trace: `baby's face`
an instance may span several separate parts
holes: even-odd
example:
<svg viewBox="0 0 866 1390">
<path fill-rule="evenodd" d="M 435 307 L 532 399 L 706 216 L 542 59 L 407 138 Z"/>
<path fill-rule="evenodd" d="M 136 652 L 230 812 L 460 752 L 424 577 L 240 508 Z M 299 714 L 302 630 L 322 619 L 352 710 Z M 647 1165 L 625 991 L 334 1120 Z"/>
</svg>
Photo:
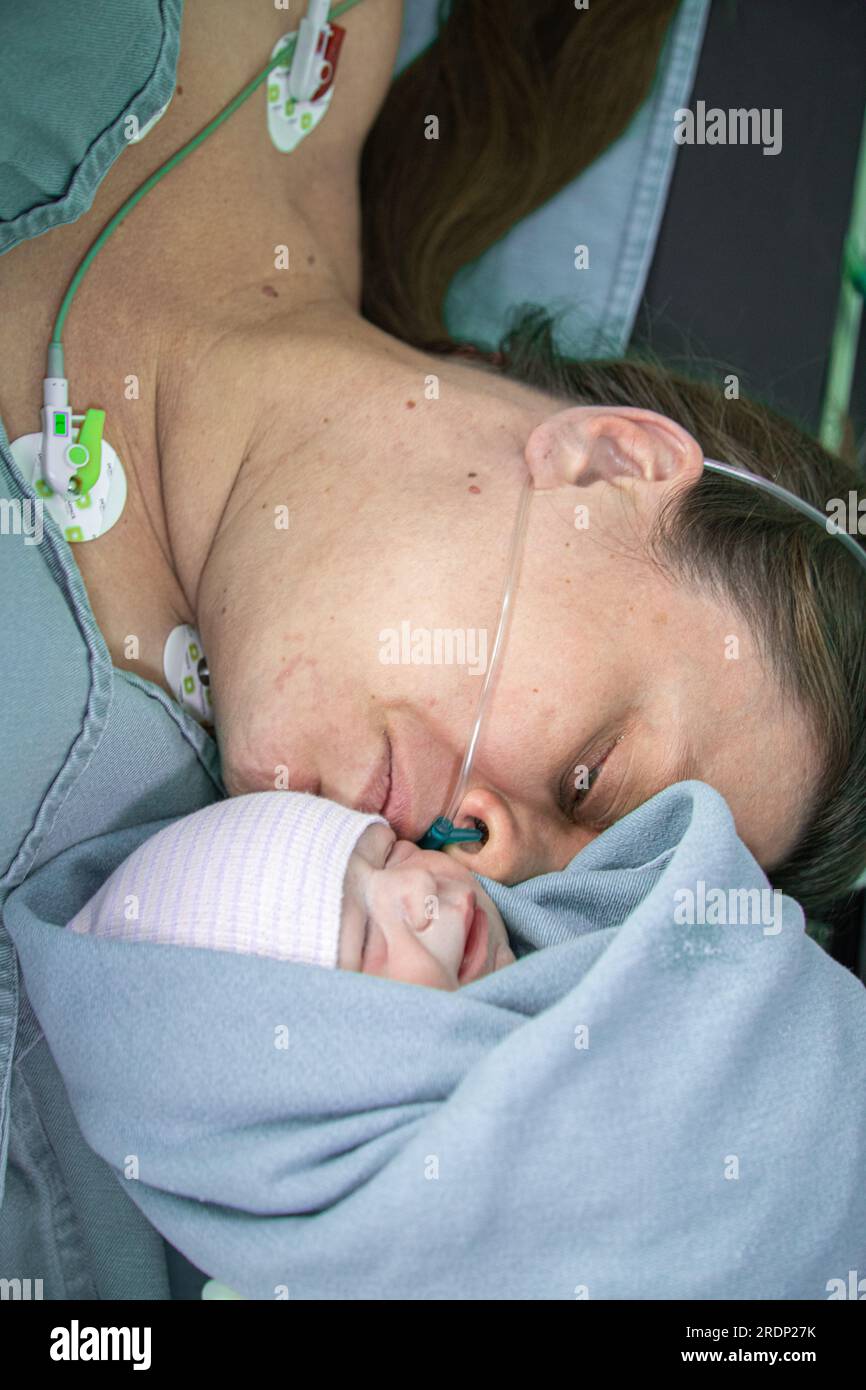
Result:
<svg viewBox="0 0 866 1390">
<path fill-rule="evenodd" d="M 350 859 L 344 884 L 338 967 L 451 991 L 515 961 L 500 913 L 469 870 L 445 852 L 420 850 L 412 841 L 397 840 L 391 827 L 377 823 L 364 830 Z"/>
</svg>

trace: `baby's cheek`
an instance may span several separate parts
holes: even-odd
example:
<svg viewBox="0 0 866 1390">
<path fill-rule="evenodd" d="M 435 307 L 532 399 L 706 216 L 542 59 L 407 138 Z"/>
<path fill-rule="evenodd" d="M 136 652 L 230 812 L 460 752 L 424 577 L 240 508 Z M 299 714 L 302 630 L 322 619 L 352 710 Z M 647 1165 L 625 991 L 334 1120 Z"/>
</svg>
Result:
<svg viewBox="0 0 866 1390">
<path fill-rule="evenodd" d="M 371 923 L 366 949 L 361 967 L 362 973 L 389 978 L 388 963 L 388 954 L 385 940 L 382 934 L 375 925 Z"/>
</svg>

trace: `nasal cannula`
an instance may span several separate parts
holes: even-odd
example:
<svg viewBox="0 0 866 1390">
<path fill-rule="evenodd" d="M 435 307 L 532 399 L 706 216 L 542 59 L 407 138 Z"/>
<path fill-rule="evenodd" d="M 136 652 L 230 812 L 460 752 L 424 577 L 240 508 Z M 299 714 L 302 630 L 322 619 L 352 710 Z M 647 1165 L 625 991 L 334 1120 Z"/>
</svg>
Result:
<svg viewBox="0 0 866 1390">
<path fill-rule="evenodd" d="M 440 849 L 447 844 L 483 839 L 483 832 L 477 829 L 459 829 L 454 827 L 453 820 L 464 797 L 496 668 L 500 664 L 524 546 L 529 501 L 534 489 L 532 479 L 528 475 L 527 486 L 523 487 L 514 528 L 499 621 L 491 659 L 480 695 L 473 726 L 456 787 L 446 813 L 435 821 L 419 844 L 421 849 Z M 856 557 L 866 569 L 866 551 L 848 534 L 840 529 L 831 530 L 828 517 L 803 499 L 770 479 L 716 460 L 703 458 L 704 468 L 764 490 L 814 520 L 827 532 L 835 535 Z"/>
<path fill-rule="evenodd" d="M 454 827 L 453 822 L 463 798 L 476 750 L 483 718 L 488 705 L 494 675 L 499 665 L 513 606 L 513 599 L 523 553 L 530 501 L 535 487 L 528 471 L 521 491 L 518 509 L 512 536 L 498 626 L 491 657 L 480 693 L 474 722 L 453 796 L 445 814 L 436 819 L 419 844 L 421 849 L 439 849 L 446 844 L 483 839 L 483 832 L 476 828 L 459 829 Z"/>
</svg>

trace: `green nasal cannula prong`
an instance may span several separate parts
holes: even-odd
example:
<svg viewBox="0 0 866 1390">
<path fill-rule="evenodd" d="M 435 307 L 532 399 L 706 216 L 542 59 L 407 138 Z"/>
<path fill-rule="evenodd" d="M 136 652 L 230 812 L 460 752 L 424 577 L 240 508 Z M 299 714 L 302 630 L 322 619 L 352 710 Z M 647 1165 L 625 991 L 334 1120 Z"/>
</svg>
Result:
<svg viewBox="0 0 866 1390">
<path fill-rule="evenodd" d="M 483 838 L 483 831 L 476 828 L 455 829 L 452 822 L 446 817 L 439 817 L 433 823 L 422 839 L 417 843 L 419 848 L 426 850 L 437 850 L 450 843 L 456 843 L 479 840 Z"/>
</svg>

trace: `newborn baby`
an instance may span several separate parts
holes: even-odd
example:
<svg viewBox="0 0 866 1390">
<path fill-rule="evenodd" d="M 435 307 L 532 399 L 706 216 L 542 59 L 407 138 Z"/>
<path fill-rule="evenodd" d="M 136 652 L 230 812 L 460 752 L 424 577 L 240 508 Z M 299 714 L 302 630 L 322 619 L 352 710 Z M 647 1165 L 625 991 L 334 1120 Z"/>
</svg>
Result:
<svg viewBox="0 0 866 1390">
<path fill-rule="evenodd" d="M 326 799 L 304 793 L 274 791 L 229 798 L 176 821 L 146 841 L 122 863 L 68 925 L 69 931 L 242 952 L 351 970 L 452 991 L 514 961 L 502 916 L 469 870 L 443 851 L 421 851 L 412 841 L 399 841 L 382 816 L 354 812 Z"/>
</svg>

